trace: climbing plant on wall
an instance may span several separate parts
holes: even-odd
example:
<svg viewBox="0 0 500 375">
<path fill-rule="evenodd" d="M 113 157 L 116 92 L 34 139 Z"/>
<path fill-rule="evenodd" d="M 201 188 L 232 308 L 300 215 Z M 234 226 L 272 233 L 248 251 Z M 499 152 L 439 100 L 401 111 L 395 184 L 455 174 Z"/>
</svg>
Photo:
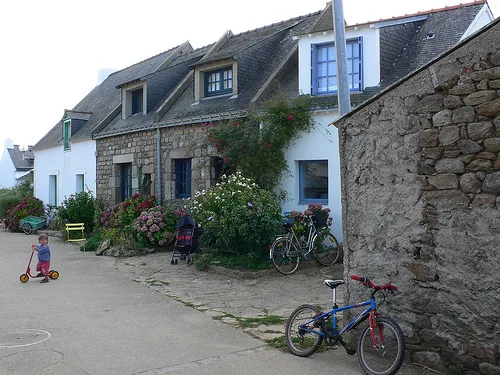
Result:
<svg viewBox="0 0 500 375">
<path fill-rule="evenodd" d="M 244 176 L 253 180 L 261 187 L 269 190 L 276 189 L 284 173 L 288 170 L 285 155 L 286 148 L 303 132 L 309 131 L 312 126 L 308 96 L 302 96 L 292 100 L 281 94 L 271 99 L 265 106 L 250 112 L 247 118 L 229 121 L 215 125 L 211 123 L 203 123 L 202 128 L 206 133 L 207 141 L 214 146 L 217 155 L 221 157 L 227 169 L 240 171 Z"/>
</svg>

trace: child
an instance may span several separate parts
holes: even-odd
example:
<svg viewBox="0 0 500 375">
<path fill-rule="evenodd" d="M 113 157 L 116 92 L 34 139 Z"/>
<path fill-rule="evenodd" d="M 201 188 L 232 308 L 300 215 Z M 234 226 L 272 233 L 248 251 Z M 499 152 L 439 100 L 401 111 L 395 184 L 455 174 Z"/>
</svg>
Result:
<svg viewBox="0 0 500 375">
<path fill-rule="evenodd" d="M 40 234 L 38 238 L 40 244 L 36 245 L 32 244 L 32 249 L 38 252 L 38 258 L 39 262 L 38 262 L 36 270 L 39 272 L 37 276 L 38 277 L 44 276 L 44 278 L 39 282 L 44 283 L 49 282 L 50 256 L 51 258 L 50 249 L 48 242 L 48 236 L 45 234 Z"/>
</svg>

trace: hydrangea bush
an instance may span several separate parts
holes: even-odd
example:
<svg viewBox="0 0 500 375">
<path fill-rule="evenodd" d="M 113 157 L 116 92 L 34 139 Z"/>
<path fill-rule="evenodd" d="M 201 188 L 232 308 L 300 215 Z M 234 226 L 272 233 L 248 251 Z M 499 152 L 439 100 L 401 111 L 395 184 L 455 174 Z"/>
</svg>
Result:
<svg viewBox="0 0 500 375">
<path fill-rule="evenodd" d="M 138 216 L 143 212 L 157 205 L 156 197 L 152 196 L 136 194 L 129 198 L 124 201 L 103 211 L 99 222 L 106 228 L 122 228 L 133 224 Z"/>
<path fill-rule="evenodd" d="M 15 231 L 19 231 L 20 220 L 28 216 L 44 216 L 44 205 L 42 201 L 35 197 L 31 196 L 26 196 L 15 206 L 7 212 L 7 221 L 8 227 Z"/>
<path fill-rule="evenodd" d="M 221 182 L 211 189 L 197 192 L 189 203 L 188 207 L 197 223 L 203 227 L 204 233 L 202 239 L 208 245 L 222 251 L 259 257 L 267 252 L 267 246 L 271 243 L 280 227 L 281 223 L 281 207 L 275 196 L 270 192 L 261 188 L 250 179 L 244 177 L 238 172 L 230 176 L 223 175 Z"/>
<path fill-rule="evenodd" d="M 174 242 L 176 235 L 176 225 L 180 217 L 180 213 L 168 210 L 160 206 L 155 206 L 146 211 L 143 211 L 135 221 L 134 228 L 136 232 L 136 236 L 139 243 L 140 247 L 157 246 L 166 246 L 170 245 Z"/>
</svg>

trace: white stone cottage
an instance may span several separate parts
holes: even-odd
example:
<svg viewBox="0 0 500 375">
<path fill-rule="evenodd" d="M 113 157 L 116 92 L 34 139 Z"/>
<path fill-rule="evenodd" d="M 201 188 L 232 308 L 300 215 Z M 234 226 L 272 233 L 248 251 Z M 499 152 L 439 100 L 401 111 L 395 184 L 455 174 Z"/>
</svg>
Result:
<svg viewBox="0 0 500 375">
<path fill-rule="evenodd" d="M 218 176 L 220 160 L 211 150 L 202 147 L 201 123 L 245 117 L 250 109 L 266 101 L 280 88 L 291 98 L 307 93 L 314 97 L 313 119 L 317 123 L 313 131 L 300 137 L 286 153 L 291 175 L 282 182 L 289 198 L 282 211 L 304 210 L 309 203 L 319 203 L 331 209 L 334 220 L 333 233 L 342 239 L 342 224 L 337 129 L 327 126 L 338 116 L 331 5 L 329 3 L 324 10 L 235 35 L 229 31 L 211 45 L 195 50 L 187 43 L 113 74 L 63 118 L 35 147 L 35 194 L 41 198 L 61 202 L 64 197 L 81 189 L 82 183 L 97 194 L 109 206 L 137 192 L 140 186 L 159 197 L 163 204 L 182 205 L 181 200 L 213 185 Z M 351 102 L 355 106 L 440 53 L 453 47 L 461 38 L 493 19 L 485 0 L 473 3 L 370 23 L 348 26 L 346 32 L 349 53 Z M 86 116 L 78 130 L 66 125 Z"/>
</svg>

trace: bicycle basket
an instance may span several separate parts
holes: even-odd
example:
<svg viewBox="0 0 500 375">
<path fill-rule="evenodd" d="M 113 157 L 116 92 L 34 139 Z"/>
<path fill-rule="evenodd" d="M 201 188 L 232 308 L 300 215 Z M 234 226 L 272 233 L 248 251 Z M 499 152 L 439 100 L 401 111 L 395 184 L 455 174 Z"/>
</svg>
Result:
<svg viewBox="0 0 500 375">
<path fill-rule="evenodd" d="M 328 214 L 324 212 L 320 213 L 316 213 L 312 215 L 312 219 L 314 224 L 316 228 L 322 228 L 327 226 L 328 216 Z"/>
</svg>

